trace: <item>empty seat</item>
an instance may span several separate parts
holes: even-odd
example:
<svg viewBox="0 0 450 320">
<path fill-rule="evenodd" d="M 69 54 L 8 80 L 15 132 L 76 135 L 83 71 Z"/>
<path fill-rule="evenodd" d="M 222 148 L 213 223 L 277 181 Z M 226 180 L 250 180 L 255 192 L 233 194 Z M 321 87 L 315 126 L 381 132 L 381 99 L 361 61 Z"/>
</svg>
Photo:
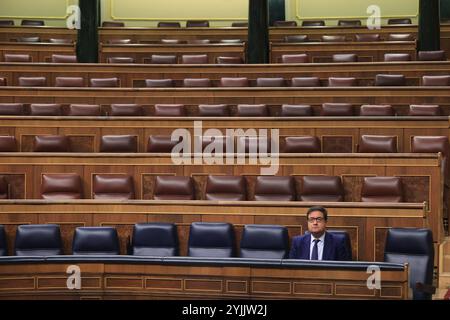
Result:
<svg viewBox="0 0 450 320">
<path fill-rule="evenodd" d="M 336 176 L 302 176 L 300 180 L 300 188 L 297 197 L 299 201 L 318 202 L 340 202 L 344 201 L 344 188 L 340 177 Z"/>
<path fill-rule="evenodd" d="M 0 77 L 0 86 L 6 86 L 7 84 L 7 79 L 3 77 Z"/>
<path fill-rule="evenodd" d="M 387 62 L 406 61 L 411 61 L 411 55 L 408 53 L 388 53 L 384 54 L 384 61 Z"/>
<path fill-rule="evenodd" d="M 243 117 L 265 117 L 269 116 L 269 112 L 267 106 L 268 105 L 262 104 L 249 105 L 245 104 L 239 104 L 238 106 L 237 104 L 237 109 L 236 116 Z"/>
<path fill-rule="evenodd" d="M 182 25 L 178 22 L 173 22 L 165 21 L 163 22 L 158 22 L 157 27 L 166 28 L 180 28 L 181 26 Z"/>
<path fill-rule="evenodd" d="M 125 27 L 125 23 L 124 22 L 112 21 L 103 21 L 102 23 L 102 27 Z"/>
<path fill-rule="evenodd" d="M 218 43 L 231 44 L 240 44 L 244 42 L 242 39 L 222 39 L 218 41 L 220 42 Z"/>
<path fill-rule="evenodd" d="M 17 145 L 16 140 L 14 136 L 2 135 L 0 135 L 0 152 L 16 152 L 17 150 Z"/>
<path fill-rule="evenodd" d="M 22 225 L 18 226 L 15 239 L 14 255 L 19 256 L 50 256 L 63 254 L 60 230 L 59 225 L 50 224 L 45 225 Z"/>
<path fill-rule="evenodd" d="M 130 39 L 111 39 L 106 41 L 108 42 L 106 43 L 113 45 L 122 45 L 131 44 L 132 42 L 132 40 Z"/>
<path fill-rule="evenodd" d="M 68 115 L 71 116 L 101 116 L 101 110 L 100 105 L 77 104 L 71 104 L 69 107 Z"/>
<path fill-rule="evenodd" d="M 307 42 L 309 41 L 309 37 L 306 35 L 291 35 L 289 36 L 285 36 L 284 41 L 288 43 L 296 43 Z"/>
<path fill-rule="evenodd" d="M 5 53 L 4 56 L 4 61 L 7 62 L 31 62 L 32 60 L 31 55 L 27 54 L 9 54 Z"/>
<path fill-rule="evenodd" d="M 110 57 L 107 59 L 107 63 L 116 64 L 130 64 L 135 63 L 135 62 L 134 58 L 130 57 Z"/>
<path fill-rule="evenodd" d="M 381 39 L 379 34 L 356 34 L 355 36 L 355 40 L 358 42 L 371 42 L 380 41 Z"/>
<path fill-rule="evenodd" d="M 44 26 L 45 24 L 43 20 L 33 20 L 25 19 L 21 21 L 21 25 L 24 26 Z"/>
<path fill-rule="evenodd" d="M 60 104 L 31 104 L 30 107 L 30 115 L 35 116 L 61 116 L 62 114 L 62 108 Z"/>
<path fill-rule="evenodd" d="M 412 22 L 410 18 L 391 18 L 393 19 L 388 19 L 388 23 L 389 25 L 396 24 L 412 24 Z"/>
<path fill-rule="evenodd" d="M 281 57 L 281 63 L 308 63 L 309 61 L 309 55 L 307 54 L 283 54 Z"/>
<path fill-rule="evenodd" d="M 271 148 L 271 140 L 267 137 L 245 136 L 237 136 L 237 153 L 244 153 L 244 152 L 249 154 L 254 153 L 266 153 L 270 152 Z"/>
<path fill-rule="evenodd" d="M 443 75 L 441 76 L 423 76 L 422 79 L 422 85 L 425 86 L 450 86 L 450 75 Z"/>
<path fill-rule="evenodd" d="M 120 86 L 120 82 L 118 78 L 94 78 L 90 79 L 90 86 L 92 87 L 101 88 L 114 87 L 118 87 Z"/>
<path fill-rule="evenodd" d="M 439 50 L 437 51 L 419 51 L 418 54 L 417 60 L 420 61 L 445 61 L 446 59 L 446 55 L 444 50 Z"/>
<path fill-rule="evenodd" d="M 296 136 L 294 137 L 284 137 L 284 143 L 282 147 L 282 153 L 321 153 L 321 142 L 319 138 L 314 136 Z"/>
<path fill-rule="evenodd" d="M 321 26 L 325 26 L 325 21 L 321 20 L 304 20 L 301 25 L 304 27 L 312 27 Z"/>
<path fill-rule="evenodd" d="M 216 58 L 217 63 L 220 64 L 241 64 L 244 62 L 242 57 L 234 56 L 220 56 Z"/>
<path fill-rule="evenodd" d="M 77 63 L 77 56 L 75 55 L 68 55 L 52 54 L 52 62 L 55 63 Z"/>
<path fill-rule="evenodd" d="M 375 82 L 375 86 L 405 86 L 406 84 L 406 79 L 404 75 L 400 75 L 382 74 L 377 74 L 376 77 Z"/>
<path fill-rule="evenodd" d="M 313 114 L 312 107 L 309 105 L 294 105 L 284 104 L 281 106 L 280 115 L 282 117 L 301 117 L 312 116 Z"/>
<path fill-rule="evenodd" d="M 36 36 L 31 36 L 33 37 L 21 37 L 17 38 L 17 42 L 30 43 L 37 43 L 41 41 L 40 37 Z"/>
<path fill-rule="evenodd" d="M 70 152 L 70 141 L 68 137 L 64 135 L 47 135 L 45 136 L 35 136 L 34 141 L 33 152 Z"/>
<path fill-rule="evenodd" d="M 401 180 L 399 177 L 365 177 L 363 181 L 362 189 L 361 194 L 361 201 L 364 202 L 403 202 L 403 190 Z"/>
<path fill-rule="evenodd" d="M 143 114 L 143 108 L 141 105 L 135 104 L 111 104 L 111 108 L 110 113 L 111 116 L 142 116 Z"/>
<path fill-rule="evenodd" d="M 55 87 L 83 87 L 84 85 L 84 79 L 81 77 L 56 77 L 55 80 Z"/>
<path fill-rule="evenodd" d="M 362 105 L 360 108 L 360 116 L 395 116 L 395 112 L 394 108 L 390 105 Z"/>
<path fill-rule="evenodd" d="M 273 25 L 276 27 L 295 27 L 297 26 L 297 22 L 295 21 L 274 21 Z"/>
<path fill-rule="evenodd" d="M 174 87 L 174 81 L 171 79 L 145 79 L 146 87 L 153 88 L 161 88 Z"/>
<path fill-rule="evenodd" d="M 209 44 L 212 42 L 208 39 L 189 39 L 191 40 L 187 40 L 187 44 L 199 44 L 197 45 L 205 44 Z"/>
<path fill-rule="evenodd" d="M 229 116 L 230 114 L 228 106 L 224 104 L 221 104 L 217 105 L 199 105 L 198 108 L 198 115 L 204 117 L 214 117 Z"/>
<path fill-rule="evenodd" d="M 155 200 L 195 200 L 195 196 L 194 183 L 192 177 L 185 177 L 163 176 L 157 176 L 155 184 L 154 197 Z"/>
<path fill-rule="evenodd" d="M 178 44 L 182 44 L 186 42 L 184 40 L 174 39 L 162 39 L 159 41 L 163 44 L 171 44 L 169 45 Z"/>
<path fill-rule="evenodd" d="M 232 22 L 231 27 L 248 27 L 248 22 Z"/>
<path fill-rule="evenodd" d="M 220 86 L 223 87 L 248 87 L 249 85 L 249 83 L 248 78 L 244 77 L 231 78 L 229 77 L 224 77 L 220 79 Z"/>
<path fill-rule="evenodd" d="M 78 199 L 82 199 L 82 184 L 80 176 L 77 174 L 43 174 L 41 184 L 41 198 L 48 200 L 57 200 Z"/>
<path fill-rule="evenodd" d="M 353 116 L 353 108 L 351 104 L 345 103 L 324 103 L 321 108 L 321 113 L 320 111 L 321 116 Z"/>
<path fill-rule="evenodd" d="M 120 253 L 119 241 L 116 229 L 111 227 L 79 227 L 75 229 L 72 246 L 72 255 L 119 255 Z"/>
<path fill-rule="evenodd" d="M 188 245 L 188 256 L 195 257 L 227 258 L 235 256 L 235 239 L 233 226 L 228 223 L 215 223 L 197 222 L 191 224 L 190 229 Z"/>
<path fill-rule="evenodd" d="M 170 135 L 153 135 L 149 136 L 147 148 L 147 152 L 154 153 L 170 153 L 177 144 L 180 143 L 180 140 L 172 140 L 172 139 Z"/>
<path fill-rule="evenodd" d="M 354 77 L 329 77 L 328 82 L 328 86 L 331 87 L 346 87 L 357 86 L 357 79 Z"/>
<path fill-rule="evenodd" d="M 431 288 L 433 283 L 434 261 L 434 249 L 432 232 L 428 229 L 402 228 L 390 228 L 387 230 L 386 241 L 384 251 L 384 262 L 399 263 L 403 264 L 407 263 L 409 267 L 409 285 L 412 289 L 414 300 L 431 300 L 432 296 L 432 292 Z M 423 286 L 427 290 L 422 290 Z"/>
<path fill-rule="evenodd" d="M 0 103 L 0 115 L 23 115 L 23 111 L 24 107 L 22 103 Z"/>
<path fill-rule="evenodd" d="M 181 117 L 186 116 L 186 110 L 183 104 L 156 104 L 154 108 L 154 116 L 165 117 Z"/>
<path fill-rule="evenodd" d="M 15 24 L 14 25 L 14 20 L 0 20 L 0 26 L 14 26 Z"/>
<path fill-rule="evenodd" d="M 50 43 L 59 44 L 71 44 L 74 42 L 70 39 L 62 38 L 51 38 L 47 41 Z"/>
<path fill-rule="evenodd" d="M 208 78 L 202 78 L 196 79 L 192 78 L 188 78 L 183 80 L 183 86 L 186 87 L 211 87 L 212 85 L 211 80 Z"/>
<path fill-rule="evenodd" d="M 259 87 L 283 87 L 285 86 L 285 82 L 284 78 L 278 77 L 276 78 L 257 78 L 256 81 L 256 86 Z"/>
<path fill-rule="evenodd" d="M 411 34 L 391 34 L 387 36 L 387 41 L 412 41 L 414 40 L 414 36 Z"/>
<path fill-rule="evenodd" d="M 24 87 L 44 87 L 47 85 L 47 81 L 46 77 L 19 77 L 19 86 Z"/>
<path fill-rule="evenodd" d="M 414 136 L 412 139 L 411 152 L 416 153 L 436 153 L 441 152 L 443 159 L 447 160 L 450 152 L 449 141 L 447 136 Z"/>
<path fill-rule="evenodd" d="M 361 26 L 361 21 L 359 20 L 338 20 L 338 26 L 347 26 L 352 27 L 357 26 Z"/>
<path fill-rule="evenodd" d="M 441 110 L 439 105 L 411 105 L 409 106 L 408 115 L 411 116 L 440 116 L 441 114 Z"/>
<path fill-rule="evenodd" d="M 206 186 L 205 200 L 226 201 L 241 201 L 246 200 L 246 184 L 244 176 L 217 176 L 209 175 L 207 179 Z"/>
<path fill-rule="evenodd" d="M 274 225 L 246 225 L 244 228 L 241 239 L 239 256 L 242 258 L 259 259 L 286 259 L 288 254 L 289 240 L 288 231 L 286 227 Z"/>
<path fill-rule="evenodd" d="M 397 138 L 394 136 L 369 135 L 368 135 L 361 135 L 358 146 L 358 152 L 363 153 L 397 153 Z"/>
<path fill-rule="evenodd" d="M 291 86 L 294 87 L 320 87 L 320 79 L 317 77 L 295 77 L 291 79 Z"/>
<path fill-rule="evenodd" d="M 207 64 L 208 62 L 208 55 L 206 54 L 200 54 L 198 55 L 182 55 L 181 59 L 181 63 L 184 64 Z"/>
<path fill-rule="evenodd" d="M 93 182 L 93 198 L 96 199 L 126 200 L 131 200 L 135 198 L 134 184 L 132 176 L 121 174 L 95 174 Z"/>
<path fill-rule="evenodd" d="M 132 238 L 130 254 L 136 256 L 159 256 L 163 257 L 172 256 L 179 256 L 179 243 L 176 225 L 169 223 L 143 223 L 141 224 L 136 224 L 133 229 L 133 234 Z"/>
<path fill-rule="evenodd" d="M 100 152 L 109 153 L 136 153 L 138 148 L 137 143 L 137 137 L 132 135 L 106 135 L 101 137 L 100 146 Z"/>
<path fill-rule="evenodd" d="M 0 176 L 0 199 L 9 199 L 9 186 L 4 176 Z M 2 231 L 0 228 L 0 244 L 1 242 L 1 236 L 2 238 L 1 231 Z M 3 227 L 1 226 L 0 226 L 1 229 Z M 0 245 L 0 249 L 1 251 L 1 247 Z M 0 256 L 2 255 L 1 253 Z"/>
<path fill-rule="evenodd" d="M 8 248 L 6 238 L 6 234 L 3 225 L 0 225 L 0 256 L 7 256 L 8 254 Z"/>
<path fill-rule="evenodd" d="M 254 200 L 257 201 L 295 201 L 295 189 L 294 180 L 292 177 L 274 176 L 258 176 L 256 178 Z"/>
<path fill-rule="evenodd" d="M 155 54 L 151 56 L 150 63 L 153 64 L 176 64 L 177 62 L 177 56 L 175 55 L 155 55 Z"/>
<path fill-rule="evenodd" d="M 357 62 L 358 62 L 358 56 L 355 54 L 333 54 L 332 57 L 332 61 L 338 63 Z"/>
<path fill-rule="evenodd" d="M 321 38 L 322 41 L 325 42 L 345 42 L 346 40 L 346 36 L 344 35 L 322 35 Z"/>
<path fill-rule="evenodd" d="M 203 20 L 188 20 L 186 23 L 186 27 L 188 28 L 193 27 L 209 27 L 209 21 Z"/>
</svg>

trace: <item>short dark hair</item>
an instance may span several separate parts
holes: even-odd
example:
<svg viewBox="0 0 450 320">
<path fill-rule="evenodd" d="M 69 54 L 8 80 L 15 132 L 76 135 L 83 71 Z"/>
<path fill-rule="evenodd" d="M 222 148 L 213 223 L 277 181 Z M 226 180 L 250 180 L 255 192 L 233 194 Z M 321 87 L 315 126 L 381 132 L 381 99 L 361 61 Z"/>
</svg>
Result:
<svg viewBox="0 0 450 320">
<path fill-rule="evenodd" d="M 325 222 L 326 221 L 328 220 L 328 213 L 326 209 L 324 207 L 320 206 L 314 206 L 309 208 L 306 215 L 307 219 L 309 219 L 309 216 L 312 212 L 317 211 L 321 212 L 323 214 Z"/>
</svg>

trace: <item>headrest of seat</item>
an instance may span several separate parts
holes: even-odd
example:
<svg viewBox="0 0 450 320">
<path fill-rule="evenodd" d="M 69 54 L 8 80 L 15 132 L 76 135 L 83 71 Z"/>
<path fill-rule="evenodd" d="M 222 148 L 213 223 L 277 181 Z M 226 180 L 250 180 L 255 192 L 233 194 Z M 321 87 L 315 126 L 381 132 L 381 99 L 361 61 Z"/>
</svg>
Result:
<svg viewBox="0 0 450 320">
<path fill-rule="evenodd" d="M 249 85 L 249 83 L 248 78 L 244 77 L 232 78 L 226 77 L 224 77 L 220 79 L 220 86 L 223 87 L 248 87 Z"/>
<path fill-rule="evenodd" d="M 30 43 L 36 43 L 41 42 L 41 41 L 40 37 L 36 36 L 31 36 L 33 37 L 21 37 L 17 38 L 17 42 Z"/>
<path fill-rule="evenodd" d="M 230 114 L 228 107 L 229 106 L 224 104 L 214 105 L 204 105 L 204 104 L 198 106 L 199 116 L 203 116 L 204 117 L 209 116 L 218 117 L 225 116 L 229 116 Z"/>
<path fill-rule="evenodd" d="M 411 61 L 411 55 L 408 53 L 386 53 L 384 56 L 384 61 L 386 62 L 405 61 Z"/>
<path fill-rule="evenodd" d="M 264 104 L 256 104 L 252 105 L 246 104 L 241 104 L 237 105 L 237 114 L 235 115 L 242 117 L 264 117 L 269 116 L 268 107 Z"/>
<path fill-rule="evenodd" d="M 322 41 L 325 42 L 345 42 L 346 40 L 346 36 L 344 35 L 322 35 L 321 38 Z"/>
<path fill-rule="evenodd" d="M 31 55 L 27 54 L 9 54 L 5 53 L 4 56 L 4 61 L 7 62 L 31 62 L 32 60 Z"/>
<path fill-rule="evenodd" d="M 405 228 L 389 228 L 387 233 L 385 249 L 385 253 L 411 254 L 416 255 L 428 255 L 433 253 L 433 241 L 432 234 L 431 230 L 427 229 Z"/>
<path fill-rule="evenodd" d="M 124 22 L 114 21 L 103 21 L 102 23 L 102 27 L 125 27 L 125 23 Z"/>
<path fill-rule="evenodd" d="M 406 85 L 406 79 L 404 75 L 383 74 L 377 74 L 376 77 L 375 82 L 375 86 L 402 86 Z"/>
<path fill-rule="evenodd" d="M 154 199 L 157 200 L 195 200 L 195 195 L 193 179 L 190 177 L 159 176 L 158 176 L 157 175 L 155 184 Z"/>
<path fill-rule="evenodd" d="M 325 21 L 321 20 L 306 20 L 302 21 L 302 26 L 306 27 L 319 26 L 325 26 Z"/>
<path fill-rule="evenodd" d="M 101 116 L 101 110 L 100 105 L 95 105 L 77 104 L 73 104 L 69 106 L 69 110 L 68 115 L 71 116 Z"/>
<path fill-rule="evenodd" d="M 338 26 L 361 26 L 361 22 L 360 20 L 356 20 L 350 19 L 352 20 L 338 20 Z"/>
<path fill-rule="evenodd" d="M 188 28 L 193 27 L 209 27 L 209 21 L 203 20 L 188 20 L 186 23 L 186 27 Z"/>
<path fill-rule="evenodd" d="M 100 146 L 100 152 L 111 153 L 137 153 L 137 137 L 130 135 L 108 135 L 106 136 L 102 136 Z"/>
<path fill-rule="evenodd" d="M 235 239 L 233 227 L 230 223 L 211 223 L 199 222 L 191 224 L 188 245 L 188 256 L 202 256 L 203 252 L 206 256 L 209 254 L 213 255 L 214 253 L 210 251 L 192 250 L 195 249 L 221 249 L 225 251 L 218 254 L 230 257 L 234 256 Z"/>
<path fill-rule="evenodd" d="M 151 63 L 154 64 L 176 64 L 177 62 L 177 56 L 175 55 L 152 55 L 151 58 Z"/>
<path fill-rule="evenodd" d="M 158 22 L 157 27 L 161 27 L 165 28 L 169 27 L 180 28 L 181 26 L 182 25 L 178 22 L 169 22 L 165 21 L 163 22 Z"/>
<path fill-rule="evenodd" d="M 156 153 L 170 153 L 177 144 L 181 142 L 181 139 L 172 141 L 170 135 L 165 136 L 161 135 L 150 135 L 148 141 L 147 152 Z"/>
<path fill-rule="evenodd" d="M 119 242 L 116 229 L 111 227 L 78 227 L 75 231 L 73 241 L 73 255 L 87 255 L 91 254 L 104 255 L 116 255 L 120 254 Z"/>
<path fill-rule="evenodd" d="M 118 87 L 120 86 L 120 82 L 118 78 L 94 78 L 90 79 L 90 86 L 93 87 L 101 88 L 112 87 Z"/>
<path fill-rule="evenodd" d="M 77 56 L 75 55 L 65 55 L 53 54 L 52 57 L 52 62 L 55 63 L 77 63 Z"/>
<path fill-rule="evenodd" d="M 107 61 L 108 63 L 115 64 L 131 64 L 135 63 L 135 62 L 134 58 L 130 57 L 109 57 Z"/>
<path fill-rule="evenodd" d="M 357 79 L 353 77 L 329 77 L 328 82 L 330 87 L 346 87 L 357 86 Z"/>
<path fill-rule="evenodd" d="M 274 21 L 273 25 L 276 27 L 295 27 L 297 26 L 297 22 L 295 21 L 285 21 L 279 20 L 281 21 Z"/>
<path fill-rule="evenodd" d="M 359 42 L 369 42 L 380 41 L 381 39 L 379 34 L 356 34 L 355 37 L 356 41 Z"/>
<path fill-rule="evenodd" d="M 255 201 L 295 201 L 295 191 L 294 180 L 292 177 L 272 176 L 259 176 L 256 178 L 255 189 Z"/>
<path fill-rule="evenodd" d="M 68 137 L 63 135 L 50 135 L 46 136 L 34 136 L 34 145 L 33 152 L 70 152 L 70 141 Z"/>
<path fill-rule="evenodd" d="M 244 62 L 242 57 L 234 56 L 221 56 L 217 57 L 217 63 L 220 64 L 241 64 Z M 220 41 L 224 41 L 226 40 L 222 40 Z"/>
<path fill-rule="evenodd" d="M 320 87 L 320 79 L 317 77 L 295 77 L 291 79 L 291 86 L 294 87 Z"/>
<path fill-rule="evenodd" d="M 116 45 L 120 45 L 131 44 L 132 42 L 132 40 L 130 39 L 109 39 L 111 40 L 107 40 L 107 44 Z"/>
<path fill-rule="evenodd" d="M 154 116 L 165 117 L 181 117 L 186 116 L 186 110 L 183 104 L 156 104 L 154 108 Z"/>
<path fill-rule="evenodd" d="M 182 55 L 181 59 L 181 63 L 184 64 L 207 64 L 208 62 L 208 55 L 206 54 L 200 54 L 198 55 Z"/>
<path fill-rule="evenodd" d="M 321 112 L 321 116 L 353 116 L 353 108 L 351 104 L 345 103 L 325 103 L 322 105 Z"/>
<path fill-rule="evenodd" d="M 59 199 L 82 199 L 82 184 L 80 176 L 77 174 L 42 174 L 41 191 L 41 197 L 44 199 L 58 200 Z"/>
<path fill-rule="evenodd" d="M 14 136 L 0 136 L 0 152 L 16 152 L 17 150 L 17 145 L 16 140 Z"/>
<path fill-rule="evenodd" d="M 174 87 L 174 81 L 171 79 L 147 79 L 145 80 L 146 84 L 146 87 L 159 88 L 170 87 Z"/>
<path fill-rule="evenodd" d="M 134 190 L 134 184 L 132 176 L 120 174 L 95 174 L 93 180 L 93 193 L 94 199 L 106 199 L 127 200 L 134 199 L 135 195 Z"/>
<path fill-rule="evenodd" d="M 43 20 L 35 20 L 25 19 L 21 21 L 21 25 L 24 26 L 44 26 L 45 24 Z"/>
<path fill-rule="evenodd" d="M 207 179 L 206 188 L 206 200 L 228 200 L 237 201 L 246 200 L 246 182 L 244 176 L 217 176 L 209 175 Z"/>
<path fill-rule="evenodd" d="M 156 249 L 159 248 L 172 248 L 172 255 L 178 255 L 178 240 L 177 229 L 175 224 L 167 223 L 144 223 L 134 225 L 132 242 L 133 248 L 133 254 L 140 254 L 139 251 L 144 251 L 141 249 L 148 248 Z"/>
<path fill-rule="evenodd" d="M 321 153 L 321 142 L 319 138 L 314 136 L 298 136 L 296 137 L 287 137 L 283 140 L 285 141 L 282 151 L 284 153 Z"/>
<path fill-rule="evenodd" d="M 19 77 L 19 86 L 26 87 L 45 87 L 46 85 L 47 80 L 46 77 Z"/>
<path fill-rule="evenodd" d="M 425 86 L 450 86 L 450 75 L 443 75 L 441 76 L 423 76 L 422 79 L 422 85 Z"/>
<path fill-rule="evenodd" d="M 388 24 L 412 24 L 412 22 L 410 18 L 391 18 L 393 19 L 388 19 Z"/>
<path fill-rule="evenodd" d="M 411 34 L 389 34 L 389 35 L 387 39 L 389 41 L 412 41 L 414 40 L 414 36 Z"/>
<path fill-rule="evenodd" d="M 18 256 L 54 255 L 58 255 L 62 254 L 62 244 L 59 225 L 47 224 L 49 225 L 24 225 L 18 226 L 15 241 L 14 254 Z"/>
<path fill-rule="evenodd" d="M 418 54 L 418 61 L 445 61 L 446 59 L 446 55 L 444 50 L 439 50 L 435 51 L 419 51 Z"/>
<path fill-rule="evenodd" d="M 281 56 L 281 62 L 284 63 L 308 63 L 309 61 L 309 55 L 307 54 L 285 54 Z"/>
<path fill-rule="evenodd" d="M 30 115 L 35 116 L 61 116 L 62 114 L 62 108 L 60 104 L 31 104 L 30 107 Z"/>
<path fill-rule="evenodd" d="M 208 78 L 201 78 L 197 79 L 191 78 L 187 78 L 183 80 L 183 86 L 186 87 L 211 87 L 212 85 L 211 80 Z"/>
<path fill-rule="evenodd" d="M 332 61 L 337 63 L 356 62 L 358 61 L 358 56 L 355 54 L 333 54 L 332 59 Z"/>
<path fill-rule="evenodd" d="M 449 140 L 447 136 L 414 136 L 412 139 L 411 151 L 414 153 L 434 153 L 441 152 L 444 157 L 448 157 L 449 153 Z"/>
<path fill-rule="evenodd" d="M 366 135 L 362 135 L 360 138 L 358 151 L 361 153 L 397 153 L 397 138 L 394 136 L 367 135 Z"/>
<path fill-rule="evenodd" d="M 279 77 L 277 78 L 257 78 L 256 83 L 257 87 L 283 87 L 285 86 L 285 82 L 284 78 Z"/>
<path fill-rule="evenodd" d="M 401 180 L 399 177 L 365 177 L 363 183 L 361 194 L 361 202 L 403 202 L 403 190 Z"/>
<path fill-rule="evenodd" d="M 285 117 L 301 117 L 312 116 L 313 114 L 312 107 L 309 105 L 296 105 L 282 104 L 280 112 L 280 116 Z"/>
<path fill-rule="evenodd" d="M 299 200 L 304 201 L 326 201 L 339 202 L 344 200 L 344 189 L 342 183 L 341 178 L 337 176 L 301 176 L 301 182 L 299 196 Z"/>
<path fill-rule="evenodd" d="M 141 105 L 135 104 L 111 104 L 111 116 L 142 116 L 143 114 L 143 109 Z"/>
<path fill-rule="evenodd" d="M 242 249 L 243 248 L 260 249 L 271 250 L 275 250 L 279 249 L 286 250 L 288 246 L 288 232 L 287 228 L 282 226 L 276 225 L 246 225 L 243 231 L 240 245 Z"/>
<path fill-rule="evenodd" d="M 84 79 L 81 77 L 56 77 L 55 80 L 55 87 L 83 87 L 84 85 Z"/>
<path fill-rule="evenodd" d="M 441 114 L 441 110 L 439 105 L 410 105 L 408 115 L 411 116 L 440 116 Z"/>
<path fill-rule="evenodd" d="M 296 43 L 305 42 L 309 41 L 309 37 L 306 35 L 288 35 L 290 36 L 285 36 L 284 41 L 288 43 Z"/>
<path fill-rule="evenodd" d="M 6 86 L 7 84 L 7 79 L 3 77 L 0 77 L 0 86 Z"/>
<path fill-rule="evenodd" d="M 360 116 L 395 116 L 395 111 L 391 105 L 362 105 L 360 108 Z"/>
</svg>

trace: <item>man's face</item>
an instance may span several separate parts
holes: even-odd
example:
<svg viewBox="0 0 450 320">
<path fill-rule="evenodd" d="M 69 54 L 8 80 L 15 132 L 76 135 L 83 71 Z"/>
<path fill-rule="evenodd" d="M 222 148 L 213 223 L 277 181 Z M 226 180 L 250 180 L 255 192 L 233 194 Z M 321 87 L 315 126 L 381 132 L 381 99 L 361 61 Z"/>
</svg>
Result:
<svg viewBox="0 0 450 320">
<path fill-rule="evenodd" d="M 309 214 L 308 219 L 308 231 L 314 235 L 318 235 L 320 236 L 325 232 L 326 228 L 326 221 L 325 221 L 323 213 L 319 211 L 314 211 Z"/>
</svg>

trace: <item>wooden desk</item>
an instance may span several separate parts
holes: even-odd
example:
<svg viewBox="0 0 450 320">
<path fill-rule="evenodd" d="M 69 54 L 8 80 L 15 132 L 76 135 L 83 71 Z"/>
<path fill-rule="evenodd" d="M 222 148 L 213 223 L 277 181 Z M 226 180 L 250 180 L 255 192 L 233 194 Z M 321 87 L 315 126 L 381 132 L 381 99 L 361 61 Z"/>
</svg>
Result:
<svg viewBox="0 0 450 320">
<path fill-rule="evenodd" d="M 66 28 L 61 27 L 41 26 L 0 26 L 0 42 L 13 42 L 22 37 L 39 37 L 43 41 L 47 41 L 52 38 L 61 39 L 69 39 L 74 43 L 77 39 L 77 30 L 70 30 Z"/>
</svg>

